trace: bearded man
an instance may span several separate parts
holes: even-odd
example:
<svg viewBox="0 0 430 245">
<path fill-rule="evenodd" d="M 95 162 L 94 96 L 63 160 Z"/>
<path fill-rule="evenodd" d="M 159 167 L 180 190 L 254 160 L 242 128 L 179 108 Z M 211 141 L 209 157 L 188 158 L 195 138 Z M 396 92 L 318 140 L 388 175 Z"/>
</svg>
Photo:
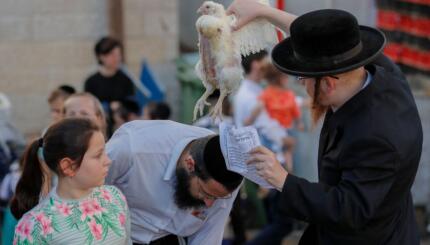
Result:
<svg viewBox="0 0 430 245">
<path fill-rule="evenodd" d="M 132 240 L 136 244 L 183 244 L 185 237 L 189 245 L 209 244 L 218 245 L 222 242 L 224 227 L 243 178 L 241 175 L 228 171 L 220 147 L 219 136 L 209 130 L 165 120 L 137 120 L 122 125 L 114 134 L 107 144 L 107 151 L 112 163 L 105 183 L 116 185 L 124 194 L 130 207 Z"/>
</svg>

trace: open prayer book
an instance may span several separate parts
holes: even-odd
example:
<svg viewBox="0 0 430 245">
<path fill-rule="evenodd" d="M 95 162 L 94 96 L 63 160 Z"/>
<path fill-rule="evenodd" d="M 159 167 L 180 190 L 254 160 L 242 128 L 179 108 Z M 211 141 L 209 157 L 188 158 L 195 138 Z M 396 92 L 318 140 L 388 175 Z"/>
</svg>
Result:
<svg viewBox="0 0 430 245">
<path fill-rule="evenodd" d="M 258 134 L 255 128 L 251 126 L 238 128 L 228 123 L 223 121 L 219 126 L 220 143 L 222 152 L 226 162 L 226 166 L 228 170 L 238 173 L 257 184 L 265 188 L 274 188 L 268 182 L 258 175 L 255 165 L 246 163 L 249 157 L 248 152 L 256 147 L 261 145 Z"/>
</svg>

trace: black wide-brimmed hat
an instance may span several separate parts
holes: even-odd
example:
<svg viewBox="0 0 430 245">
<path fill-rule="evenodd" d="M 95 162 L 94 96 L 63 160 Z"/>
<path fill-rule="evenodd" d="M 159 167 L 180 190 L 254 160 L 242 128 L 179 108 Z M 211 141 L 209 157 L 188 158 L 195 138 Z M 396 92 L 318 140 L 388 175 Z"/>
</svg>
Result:
<svg viewBox="0 0 430 245">
<path fill-rule="evenodd" d="M 300 76 L 314 77 L 337 74 L 352 70 L 369 63 L 382 51 L 385 44 L 385 36 L 377 29 L 365 26 L 360 26 L 353 15 L 343 10 L 327 9 L 306 13 L 293 21 L 290 27 L 290 37 L 285 39 L 275 46 L 272 52 L 272 59 L 275 66 L 282 71 L 288 74 Z"/>
</svg>

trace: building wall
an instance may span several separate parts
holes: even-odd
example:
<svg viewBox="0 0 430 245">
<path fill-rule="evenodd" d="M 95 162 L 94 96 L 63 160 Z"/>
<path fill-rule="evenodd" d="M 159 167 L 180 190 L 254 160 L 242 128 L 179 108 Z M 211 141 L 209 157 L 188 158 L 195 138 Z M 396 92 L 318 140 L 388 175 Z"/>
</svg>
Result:
<svg viewBox="0 0 430 245">
<path fill-rule="evenodd" d="M 93 44 L 101 37 L 110 33 L 110 9 L 111 3 L 107 0 L 0 0 L 0 92 L 6 93 L 12 101 L 12 114 L 18 128 L 25 133 L 36 133 L 46 126 L 49 121 L 49 111 L 47 101 L 47 97 L 52 90 L 61 84 L 70 84 L 75 86 L 78 90 L 82 89 L 84 79 L 96 68 L 96 64 L 93 53 Z M 124 38 L 124 42 L 126 50 L 126 61 L 137 76 L 140 69 L 140 63 L 144 56 L 151 64 L 162 64 L 172 60 L 177 54 L 177 21 L 176 0 L 161 1 L 155 0 L 124 0 L 122 11 Z"/>
<path fill-rule="evenodd" d="M 140 75 L 141 66 L 144 59 L 148 62 L 155 78 L 166 91 L 166 100 L 172 108 L 172 118 L 177 120 L 179 108 L 179 84 L 176 78 L 176 67 L 174 62 L 178 55 L 179 24 L 178 5 L 178 0 L 153 0 L 149 1 L 135 0 L 123 0 L 123 6 L 124 12 L 123 16 L 124 26 L 124 35 L 125 53 L 127 64 L 132 72 L 137 75 Z"/>
<path fill-rule="evenodd" d="M 11 100 L 13 108 L 12 112 L 14 120 L 19 129 L 26 133 L 35 132 L 46 126 L 49 121 L 49 114 L 47 99 L 49 92 L 60 84 L 72 84 L 77 88 L 81 88 L 81 82 L 87 74 L 93 62 L 92 48 L 94 40 L 103 35 L 107 34 L 106 1 L 88 0 L 76 0 L 72 1 L 60 0 L 38 0 L 34 1 L 18 0 L 0 0 L 0 91 L 7 94 Z"/>
<path fill-rule="evenodd" d="M 374 0 L 317 0 L 319 1 L 311 0 L 285 0 L 286 11 L 298 15 L 300 15 L 314 10 L 326 8 L 332 8 L 343 9 L 350 12 L 356 16 L 360 24 L 374 26 L 375 24 L 375 18 L 376 10 Z M 193 49 L 197 50 L 197 34 L 195 28 L 195 23 L 198 17 L 196 11 L 200 5 L 205 1 L 203 0 L 187 0 L 187 4 L 183 4 L 179 6 L 180 16 L 180 41 L 182 45 L 188 49 Z M 222 3 L 224 6 L 228 6 L 233 0 L 217 0 L 216 2 Z M 270 2 L 274 7 L 275 0 L 270 0 Z"/>
<path fill-rule="evenodd" d="M 376 13 L 375 0 L 362 0 L 358 1 L 350 0 L 322 0 L 318 1 L 306 0 L 285 0 L 286 10 L 297 15 L 300 15 L 314 10 L 330 8 L 342 9 L 347 11 L 353 14 L 357 18 L 359 23 L 363 25 L 375 26 L 375 17 Z"/>
</svg>

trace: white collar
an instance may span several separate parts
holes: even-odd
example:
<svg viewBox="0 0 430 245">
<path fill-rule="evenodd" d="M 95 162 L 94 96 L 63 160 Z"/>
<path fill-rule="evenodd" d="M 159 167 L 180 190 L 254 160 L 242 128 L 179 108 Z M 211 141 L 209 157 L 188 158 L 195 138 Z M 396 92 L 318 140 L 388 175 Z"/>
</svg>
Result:
<svg viewBox="0 0 430 245">
<path fill-rule="evenodd" d="M 260 92 L 261 90 L 262 92 L 262 88 L 259 83 L 256 82 L 252 80 L 246 79 L 244 81 L 243 79 L 243 84 L 244 82 L 245 86 L 254 91 Z"/>
<path fill-rule="evenodd" d="M 371 73 L 366 70 L 365 69 L 366 73 L 366 79 L 362 88 L 360 89 L 362 90 L 367 87 L 370 83 L 372 79 L 372 77 Z"/>
<path fill-rule="evenodd" d="M 167 181 L 171 180 L 171 179 L 174 174 L 177 164 L 177 162 L 183 151 L 188 144 L 192 141 L 196 139 L 197 138 L 185 138 L 181 140 L 180 140 L 174 147 L 165 173 L 163 179 L 163 180 Z"/>
</svg>

